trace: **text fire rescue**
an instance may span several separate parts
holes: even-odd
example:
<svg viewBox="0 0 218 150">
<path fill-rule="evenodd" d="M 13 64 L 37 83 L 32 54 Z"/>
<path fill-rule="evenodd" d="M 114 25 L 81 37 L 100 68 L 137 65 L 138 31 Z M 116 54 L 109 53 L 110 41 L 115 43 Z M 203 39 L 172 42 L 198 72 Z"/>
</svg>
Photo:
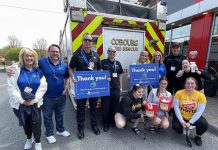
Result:
<svg viewBox="0 0 218 150">
<path fill-rule="evenodd" d="M 111 43 L 115 48 L 117 51 L 138 51 L 138 40 L 128 39 L 117 39 L 113 38 L 111 41 Z"/>
</svg>

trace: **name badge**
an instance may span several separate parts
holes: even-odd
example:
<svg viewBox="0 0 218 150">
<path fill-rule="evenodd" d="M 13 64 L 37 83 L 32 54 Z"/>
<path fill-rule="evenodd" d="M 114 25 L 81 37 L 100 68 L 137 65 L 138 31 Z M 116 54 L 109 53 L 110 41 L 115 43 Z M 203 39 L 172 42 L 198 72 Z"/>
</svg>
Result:
<svg viewBox="0 0 218 150">
<path fill-rule="evenodd" d="M 95 69 L 94 68 L 94 63 L 93 62 L 89 62 L 89 67 L 87 67 L 91 70 Z"/>
<path fill-rule="evenodd" d="M 114 77 L 118 77 L 118 74 L 117 73 L 113 73 L 112 76 L 112 77 L 116 78 Z"/>
<path fill-rule="evenodd" d="M 175 66 L 171 66 L 170 70 L 173 71 L 177 70 L 176 69 Z"/>
<path fill-rule="evenodd" d="M 25 87 L 24 92 L 29 93 L 33 92 L 31 91 L 33 90 L 29 87 Z"/>
</svg>

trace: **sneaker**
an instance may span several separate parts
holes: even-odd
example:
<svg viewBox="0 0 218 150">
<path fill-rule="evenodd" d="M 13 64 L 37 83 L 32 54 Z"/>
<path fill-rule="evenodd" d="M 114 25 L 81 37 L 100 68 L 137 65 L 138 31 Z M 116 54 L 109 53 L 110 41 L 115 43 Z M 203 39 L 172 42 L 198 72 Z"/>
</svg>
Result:
<svg viewBox="0 0 218 150">
<path fill-rule="evenodd" d="M 69 132 L 65 130 L 66 131 L 60 132 L 57 131 L 56 134 L 59 135 L 66 137 L 70 136 L 70 133 Z"/>
<path fill-rule="evenodd" d="M 33 148 L 32 147 L 32 143 L 35 141 L 32 139 L 27 139 L 25 144 L 24 147 L 25 150 Z"/>
<path fill-rule="evenodd" d="M 153 126 L 150 126 L 149 129 L 150 132 L 155 134 L 157 129 Z"/>
<path fill-rule="evenodd" d="M 56 140 L 54 136 L 48 136 L 50 137 L 46 137 L 46 138 L 50 144 L 52 144 L 56 142 Z"/>
<path fill-rule="evenodd" d="M 41 143 L 36 143 L 35 146 L 35 150 L 42 150 L 42 148 Z"/>
<path fill-rule="evenodd" d="M 196 145 L 201 146 L 202 146 L 202 140 L 200 136 L 195 136 L 195 141 Z"/>
</svg>

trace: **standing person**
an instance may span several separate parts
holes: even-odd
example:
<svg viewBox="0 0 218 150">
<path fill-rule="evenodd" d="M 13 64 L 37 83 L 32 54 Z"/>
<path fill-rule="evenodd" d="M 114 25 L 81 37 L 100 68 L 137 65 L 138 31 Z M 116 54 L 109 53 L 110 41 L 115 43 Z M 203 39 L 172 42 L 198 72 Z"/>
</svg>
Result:
<svg viewBox="0 0 218 150">
<path fill-rule="evenodd" d="M 48 83 L 48 89 L 46 93 L 43 98 L 44 105 L 43 106 L 43 113 L 45 129 L 46 129 L 45 134 L 47 139 L 49 143 L 54 143 L 57 141 L 56 140 L 53 133 L 54 127 L 52 119 L 53 113 L 53 111 L 55 115 L 56 129 L 56 134 L 59 135 L 66 137 L 70 135 L 70 133 L 69 132 L 65 130 L 63 120 L 64 122 L 64 115 L 66 99 L 66 95 L 69 83 L 69 79 L 68 68 L 66 64 L 63 60 L 60 60 L 60 58 L 61 50 L 59 46 L 55 44 L 53 44 L 49 46 L 48 51 L 48 57 L 42 58 L 39 59 L 39 66 L 42 70 Z"/>
<path fill-rule="evenodd" d="M 92 41 L 92 37 L 89 33 L 85 33 L 83 36 L 82 41 L 82 49 L 78 52 L 74 53 L 69 65 L 69 71 L 72 81 L 76 84 L 77 81 L 74 78 L 74 69 L 77 71 L 85 71 L 100 70 L 101 68 L 99 55 L 95 52 L 91 50 Z M 76 100 L 77 104 L 77 116 L 76 114 L 78 133 L 78 138 L 80 139 L 84 138 L 84 132 L 85 112 L 85 107 L 87 99 L 87 98 L 83 99 L 78 99 Z M 91 127 L 93 132 L 97 135 L 101 134 L 100 133 L 100 131 L 98 127 L 97 128 L 96 113 L 96 107 L 98 98 L 96 97 L 92 98 L 89 98 L 89 102 L 91 114 Z"/>
<path fill-rule="evenodd" d="M 139 58 L 136 62 L 135 64 L 148 64 L 149 57 L 148 56 L 148 52 L 146 51 L 142 51 L 140 54 Z"/>
<path fill-rule="evenodd" d="M 161 77 L 159 81 L 159 85 L 158 88 L 155 88 L 151 90 L 148 97 L 148 101 L 151 103 L 157 104 L 159 107 L 160 102 L 160 98 L 164 96 L 164 97 L 168 98 L 172 98 L 172 97 L 171 93 L 166 90 L 166 89 L 168 85 L 168 81 L 166 77 Z M 158 110 L 155 117 L 150 119 L 151 120 L 151 124 L 149 130 L 153 132 L 155 132 L 158 126 L 159 127 L 165 129 L 167 129 L 169 126 L 168 113 L 163 111 L 159 109 Z"/>
<path fill-rule="evenodd" d="M 26 134 L 27 138 L 26 142 L 23 149 L 31 149 L 33 141 L 32 138 L 32 133 L 36 142 L 35 147 L 36 150 L 42 150 L 41 141 L 40 142 L 41 132 L 41 107 L 43 103 L 43 96 L 47 89 L 47 85 L 45 77 L 44 78 L 43 73 L 38 67 L 38 61 L 37 54 L 35 51 L 28 48 L 22 48 L 19 54 L 19 62 L 10 66 L 13 73 L 8 79 L 8 92 L 10 100 L 8 101 L 13 109 L 13 111 L 19 120 L 19 125 L 23 126 L 25 134 Z"/>
<path fill-rule="evenodd" d="M 184 85 L 185 81 L 188 77 L 192 77 L 195 78 L 198 84 L 197 85 L 197 90 L 198 90 L 203 93 L 204 93 L 204 89 L 202 81 L 202 79 L 209 80 L 210 80 L 210 76 L 208 76 L 208 74 L 203 71 L 199 71 L 197 67 L 197 65 L 192 72 L 191 67 L 189 61 L 185 59 L 185 60 L 182 61 L 182 70 L 181 70 L 176 74 L 175 85 L 175 92 L 179 90 L 184 89 Z"/>
<path fill-rule="evenodd" d="M 179 133 L 180 134 L 184 133 L 183 132 L 183 128 L 189 128 L 191 124 L 192 125 L 196 126 L 196 132 L 195 141 L 196 145 L 201 146 L 202 144 L 201 136 L 205 133 L 208 128 L 208 124 L 206 120 L 202 115 L 205 109 L 206 105 L 206 99 L 205 95 L 200 92 L 196 90 L 197 82 L 193 77 L 190 77 L 185 80 L 185 89 L 176 92 L 174 99 L 174 106 L 175 114 L 177 114 L 173 116 L 172 125 L 173 129 Z"/>
<path fill-rule="evenodd" d="M 143 97 L 142 99 L 143 93 L 143 87 L 141 84 L 137 84 L 133 86 L 132 90 L 123 96 L 121 100 L 117 106 L 115 115 L 114 120 L 115 118 L 116 127 L 121 129 L 125 127 L 127 120 L 132 120 L 134 123 L 132 127 L 132 131 L 136 134 L 138 135 L 141 132 L 139 128 L 137 127 L 140 122 L 143 122 L 145 115 L 144 110 Z"/>
<path fill-rule="evenodd" d="M 149 63 L 149 59 L 148 52 L 147 51 L 144 51 L 140 52 L 140 54 L 138 60 L 137 59 L 136 63 L 132 63 L 135 65 L 142 64 L 148 64 Z M 144 91 L 143 97 L 144 99 L 147 98 L 148 92 L 148 87 L 149 86 L 143 85 L 143 93 Z"/>
<path fill-rule="evenodd" d="M 103 71 L 104 70 L 109 70 L 110 72 L 110 80 L 111 78 L 110 85 L 110 96 L 106 96 L 101 98 L 102 107 L 103 113 L 103 129 L 106 133 L 109 130 L 110 124 L 114 124 L 114 117 L 115 109 L 118 103 L 119 103 L 121 87 L 121 79 L 122 81 L 121 75 L 123 72 L 123 70 L 120 62 L 116 60 L 115 59 L 116 53 L 116 49 L 112 46 L 111 45 L 108 49 L 107 54 L 108 54 L 108 58 L 103 60 L 101 63 Z"/>
<path fill-rule="evenodd" d="M 172 42 L 172 45 L 171 54 L 165 58 L 164 63 L 166 67 L 167 72 L 167 76 L 166 76 L 169 81 L 169 84 L 167 89 L 170 93 L 174 94 L 175 93 L 174 90 L 175 86 L 174 81 L 176 75 L 178 71 L 182 69 L 182 61 L 185 59 L 187 59 L 186 56 L 180 54 L 180 47 L 179 43 L 174 42 L 173 44 Z"/>
</svg>

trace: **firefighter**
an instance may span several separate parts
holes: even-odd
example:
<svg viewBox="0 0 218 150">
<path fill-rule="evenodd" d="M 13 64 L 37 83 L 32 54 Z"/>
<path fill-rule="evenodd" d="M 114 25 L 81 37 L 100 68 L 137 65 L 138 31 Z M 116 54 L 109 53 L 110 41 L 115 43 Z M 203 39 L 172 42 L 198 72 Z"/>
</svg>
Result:
<svg viewBox="0 0 218 150">
<path fill-rule="evenodd" d="M 182 61 L 185 59 L 187 59 L 186 56 L 180 54 L 180 44 L 175 42 L 173 43 L 172 44 L 171 55 L 167 56 L 164 61 L 164 63 L 166 67 L 167 72 L 167 76 L 166 76 L 169 81 L 169 84 L 167 88 L 168 91 L 173 94 L 174 93 L 175 93 L 174 89 L 175 87 L 174 80 L 176 75 L 179 70 L 182 70 Z"/>
<path fill-rule="evenodd" d="M 114 112 L 116 107 L 119 102 L 120 96 L 121 79 L 122 81 L 121 75 L 123 72 L 123 70 L 120 62 L 116 60 L 115 59 L 116 53 L 116 49 L 112 46 L 110 46 L 107 51 L 108 58 L 103 60 L 101 63 L 103 71 L 104 70 L 109 70 L 110 72 L 110 96 L 106 96 L 101 99 L 103 114 L 103 129 L 106 133 L 108 131 L 111 124 L 114 124 Z"/>
<path fill-rule="evenodd" d="M 101 68 L 99 55 L 95 52 L 91 50 L 92 41 L 92 37 L 89 33 L 85 33 L 83 36 L 82 41 L 82 49 L 78 52 L 74 53 L 69 65 L 69 73 L 73 82 L 76 84 L 77 81 L 74 79 L 74 75 L 73 71 L 74 69 L 77 71 L 87 71 L 100 70 Z M 77 114 L 76 114 L 78 133 L 78 137 L 79 139 L 83 139 L 84 137 L 84 132 L 85 112 L 85 107 L 87 99 L 87 98 L 83 99 L 76 100 L 77 104 Z M 92 98 L 89 98 L 89 102 L 91 114 L 91 127 L 93 132 L 97 135 L 101 134 L 100 133 L 100 131 L 98 127 L 97 128 L 96 113 L 96 107 L 98 98 L 96 97 Z"/>
</svg>

